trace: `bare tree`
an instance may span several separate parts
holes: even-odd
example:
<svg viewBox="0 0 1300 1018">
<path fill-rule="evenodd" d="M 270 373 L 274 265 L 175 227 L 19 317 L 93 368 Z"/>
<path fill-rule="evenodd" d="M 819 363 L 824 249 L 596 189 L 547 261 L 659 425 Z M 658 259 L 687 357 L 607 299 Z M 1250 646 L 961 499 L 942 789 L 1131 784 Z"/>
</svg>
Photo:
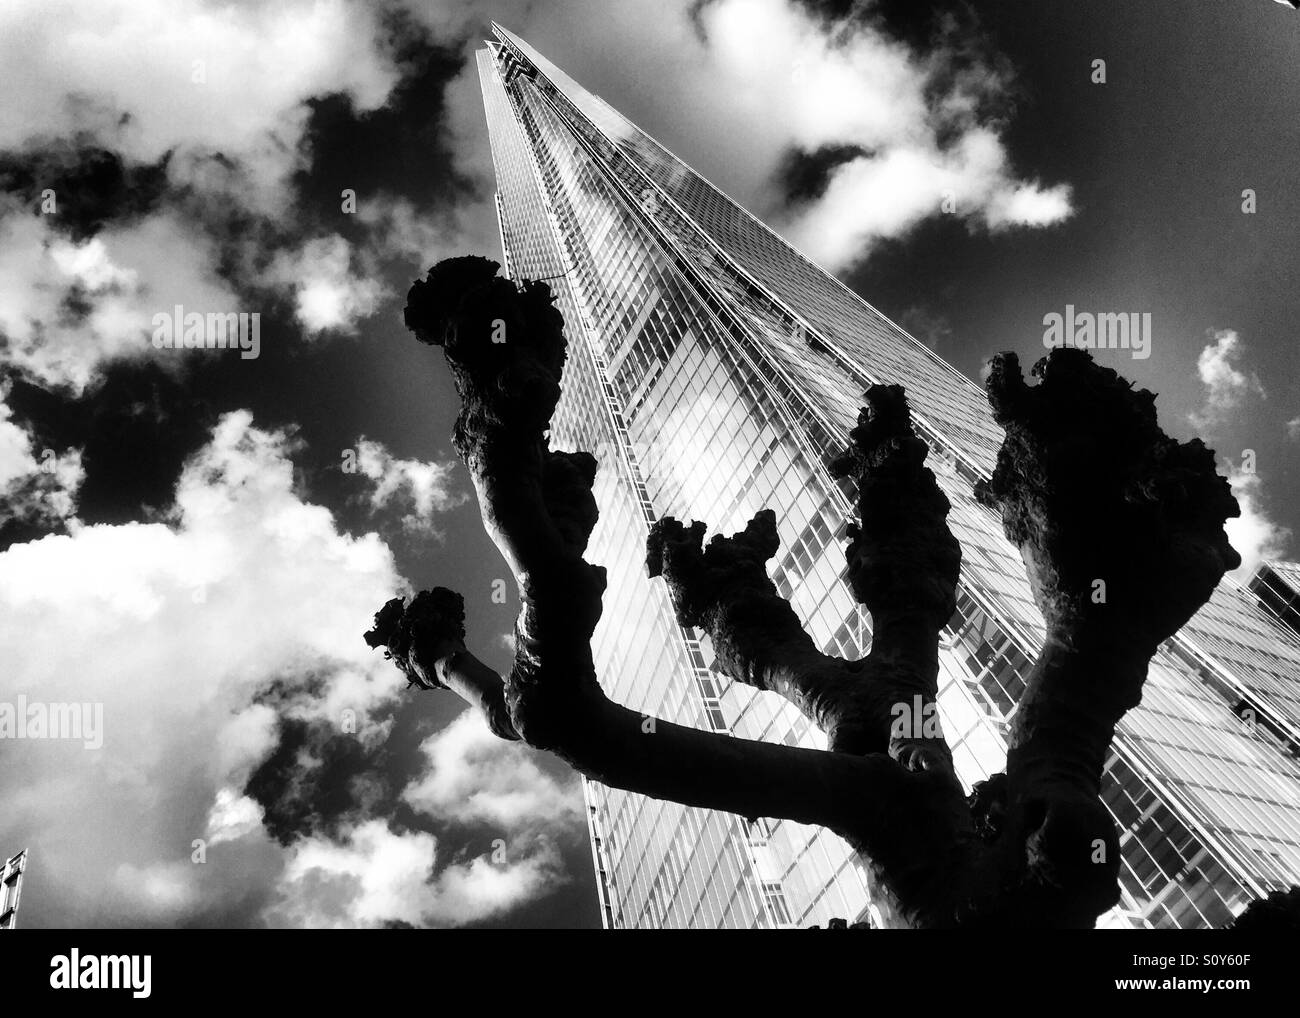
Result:
<svg viewBox="0 0 1300 1018">
<path fill-rule="evenodd" d="M 849 527 L 846 554 L 852 591 L 873 617 L 871 650 L 857 661 L 821 653 L 766 573 L 778 545 L 775 515 L 764 509 L 740 533 L 703 542 L 705 524 L 661 519 L 647 541 L 647 570 L 666 581 L 679 622 L 709 634 L 720 671 L 738 682 L 782 695 L 829 736 L 826 752 L 755 742 L 654 720 L 608 700 L 598 681 L 589 641 L 602 611 L 605 571 L 582 557 L 597 516 L 592 455 L 551 450 L 547 438 L 566 354 L 562 319 L 546 283 L 502 279 L 491 260 L 469 256 L 440 262 L 410 290 L 405 322 L 421 341 L 443 348 L 463 405 L 453 437 L 475 485 L 483 522 L 516 578 L 521 602 L 514 667 L 502 678 L 465 648 L 463 599 L 442 587 L 384 606 L 366 640 L 384 649 L 416 686 L 452 689 L 484 712 L 494 733 L 556 754 L 584 775 L 608 785 L 697 807 L 825 826 L 844 838 L 865 862 L 875 900 L 891 925 L 917 927 L 1088 927 L 1118 900 L 1119 839 L 1099 796 L 1104 761 L 1118 720 L 1139 703 L 1151 656 L 1209 597 L 1225 572 L 1240 564 L 1222 528 L 1238 506 L 1202 442 L 1176 443 L 1157 424 L 1153 398 L 1078 350 L 1058 349 L 1035 365 L 1036 385 L 1027 384 L 1012 353 L 995 357 L 985 384 L 994 417 L 1007 433 L 991 481 L 977 485 L 977 499 L 1002 515 L 1006 535 L 1019 549 L 1048 632 L 1011 724 L 1006 770 L 965 796 L 941 733 L 900 729 L 894 705 L 936 701 L 940 631 L 953 613 L 962 550 L 946 524 L 949 503 L 925 464 L 928 448 L 914 433 L 902 387 L 874 385 L 833 471 L 856 484 L 858 522 Z M 509 342 L 492 342 L 493 324 L 502 322 Z"/>
</svg>

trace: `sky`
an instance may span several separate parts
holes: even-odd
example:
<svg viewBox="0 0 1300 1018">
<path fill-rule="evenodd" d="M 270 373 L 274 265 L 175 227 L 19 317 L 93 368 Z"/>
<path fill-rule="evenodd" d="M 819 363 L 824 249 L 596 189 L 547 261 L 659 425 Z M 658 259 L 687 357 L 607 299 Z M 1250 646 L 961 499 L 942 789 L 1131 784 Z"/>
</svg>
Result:
<svg viewBox="0 0 1300 1018">
<path fill-rule="evenodd" d="M 20 918 L 24 926 L 598 927 L 580 784 L 547 755 L 495 740 L 453 695 L 413 691 L 360 637 L 388 597 L 440 584 L 465 594 L 470 647 L 492 666 L 507 669 L 516 602 L 492 597 L 507 571 L 482 530 L 466 473 L 449 446 L 457 404 L 440 352 L 416 343 L 400 324 L 406 287 L 430 264 L 457 253 L 498 255 L 490 155 L 472 55 L 495 17 L 973 378 L 997 350 L 1042 356 L 1045 317 L 1066 310 L 1151 314 L 1150 356 L 1108 349 L 1097 358 L 1153 392 L 1166 431 L 1212 444 L 1243 505 L 1229 533 L 1245 560 L 1300 554 L 1300 362 L 1296 332 L 1300 197 L 1300 13 L 1268 0 L 1193 5 L 1170 0 L 1008 0 L 1001 2 L 750 0 L 500 0 L 104 0 L 98 4 L 12 0 L 0 8 L 0 450 L 0 702 L 99 704 L 103 740 L 0 739 L 0 853 L 31 849 Z M 259 354 L 155 346 L 156 314 L 182 309 L 260 314 Z"/>
</svg>

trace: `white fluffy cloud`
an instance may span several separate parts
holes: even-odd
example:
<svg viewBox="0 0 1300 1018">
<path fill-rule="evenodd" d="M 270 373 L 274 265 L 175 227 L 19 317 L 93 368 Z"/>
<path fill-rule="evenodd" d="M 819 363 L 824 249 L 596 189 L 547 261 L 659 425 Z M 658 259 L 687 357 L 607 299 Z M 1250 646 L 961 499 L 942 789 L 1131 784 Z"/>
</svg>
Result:
<svg viewBox="0 0 1300 1018">
<path fill-rule="evenodd" d="M 367 271 L 355 271 L 353 249 L 343 237 L 336 234 L 310 240 L 296 250 L 277 254 L 268 271 L 267 279 L 294 294 L 296 317 L 308 335 L 313 336 L 325 331 L 354 332 L 358 321 L 374 313 L 381 299 L 388 294 L 384 285 Z"/>
<path fill-rule="evenodd" d="M 337 718 L 345 706 L 363 715 L 397 694 L 401 678 L 359 640 L 374 610 L 401 585 L 389 550 L 373 533 L 357 539 L 338 532 L 330 512 L 295 495 L 286 438 L 254 428 L 247 412 L 224 416 L 205 448 L 188 464 L 178 485 L 172 523 L 76 526 L 72 533 L 15 546 L 0 555 L 0 641 L 7 664 L 0 676 L 0 700 L 103 704 L 103 748 L 89 751 L 76 741 L 20 741 L 6 744 L 0 802 L 8 835 L 39 846 L 51 921 L 83 922 L 90 906 L 116 910 L 120 920 L 156 921 L 147 897 L 137 902 L 117 874 L 170 873 L 163 885 L 187 887 L 185 902 L 200 895 L 214 869 L 189 864 L 191 839 L 204 836 L 210 811 L 226 813 L 225 827 L 238 817 L 220 790 L 238 788 L 275 743 L 275 714 L 254 700 L 272 678 L 296 690 L 288 710 L 304 717 Z"/>
<path fill-rule="evenodd" d="M 793 0 L 715 0 L 701 7 L 687 0 L 659 3 L 652 18 L 641 0 L 576 0 L 558 9 L 515 0 L 449 3 L 409 0 L 407 5 L 441 36 L 492 16 L 523 36 L 590 88 L 599 88 L 598 75 L 644 85 L 645 101 L 627 94 L 615 105 L 751 210 L 769 220 L 806 253 L 834 271 L 867 257 L 876 241 L 905 234 L 925 218 L 943 214 L 944 198 L 952 198 L 957 216 L 991 230 L 1051 225 L 1072 215 L 1071 188 L 1018 177 L 995 123 L 980 112 L 1011 84 L 1006 70 L 968 52 L 967 42 L 953 29 L 932 52 L 920 53 L 867 23 L 821 21 Z M 813 152 L 824 146 L 857 146 L 866 152 L 836 168 L 823 195 L 794 209 L 782 209 L 774 178 L 792 149 Z M 472 65 L 449 88 L 450 126 L 466 169 L 485 178 L 492 172 L 486 146 L 474 135 L 482 133 L 482 103 Z M 689 12 L 696 7 L 705 38 L 698 35 Z M 548 44 L 563 36 L 568 59 Z M 581 53 L 581 69 L 571 54 Z"/>
<path fill-rule="evenodd" d="M 14 482 L 38 471 L 40 466 L 33 453 L 33 441 L 27 431 L 11 421 L 12 412 L 3 401 L 4 390 L 0 387 L 0 491 Z"/>
<path fill-rule="evenodd" d="M 291 850 L 277 900 L 268 912 L 271 924 L 313 928 L 352 928 L 381 925 L 393 921 L 419 925 L 457 925 L 499 914 L 553 887 L 560 877 L 558 855 L 549 847 L 530 852 L 513 861 L 493 862 L 488 856 L 455 862 L 436 872 L 437 840 L 425 832 L 396 833 L 379 820 L 357 824 L 341 842 L 312 839 L 300 842 Z"/>
<path fill-rule="evenodd" d="M 110 225 L 93 238 L 79 243 L 50 230 L 47 218 L 28 215 L 10 207 L 0 213 L 0 276 L 7 284 L 0 306 L 0 334 L 8 339 L 0 358 L 40 384 L 81 392 L 93 381 L 102 365 L 110 360 L 155 357 L 170 365 L 178 364 L 176 350 L 155 350 L 150 340 L 152 316 L 180 304 L 197 311 L 244 310 L 233 292 L 213 271 L 214 248 L 175 213 L 164 213 L 124 225 Z"/>
<path fill-rule="evenodd" d="M 466 497 L 452 490 L 453 465 L 449 462 L 425 461 L 396 458 L 382 443 L 362 437 L 357 443 L 355 471 L 373 483 L 369 498 L 372 509 L 377 511 L 394 504 L 410 507 L 410 512 L 403 517 L 403 524 L 409 530 L 419 532 L 434 532 L 436 515 L 463 503 Z"/>
<path fill-rule="evenodd" d="M 879 239 L 901 236 L 925 218 L 942 214 L 945 200 L 955 214 L 993 229 L 1048 225 L 1066 219 L 1072 212 L 1069 186 L 1047 187 L 1017 178 L 998 132 L 978 116 L 980 102 L 1006 88 L 1001 72 L 982 64 L 956 72 L 942 47 L 925 57 L 867 25 L 826 25 L 789 0 L 723 0 L 703 10 L 713 57 L 724 80 L 718 84 L 736 97 L 748 123 L 767 117 L 784 133 L 786 143 L 810 152 L 824 146 L 856 145 L 866 152 L 842 164 L 832 174 L 826 193 L 786 219 L 784 230 L 798 247 L 831 269 L 841 269 L 866 256 Z"/>
<path fill-rule="evenodd" d="M 1238 366 L 1243 357 L 1244 347 L 1237 332 L 1230 329 L 1213 332 L 1214 341 L 1204 347 L 1197 360 L 1197 371 L 1205 390 L 1203 406 L 1189 416 L 1192 422 L 1199 430 L 1208 430 L 1222 423 L 1251 395 L 1265 399 L 1266 393 L 1258 377 L 1252 372 L 1247 373 Z"/>
<path fill-rule="evenodd" d="M 933 145 L 933 138 L 851 160 L 834 171 L 825 193 L 786 224 L 786 232 L 797 247 L 829 269 L 842 269 L 865 257 L 878 241 L 903 235 L 923 220 L 939 213 L 947 201 L 955 213 L 996 230 L 1018 226 L 1045 226 L 1064 220 L 1072 213 L 1069 188 L 1062 186 L 1046 189 L 1038 185 L 1018 182 L 1008 173 L 1007 154 L 994 133 L 985 128 L 974 128 L 943 151 Z"/>
<path fill-rule="evenodd" d="M 534 750 L 493 736 L 479 713 L 466 710 L 445 728 L 428 738 L 421 747 L 429 763 L 424 778 L 405 789 L 404 798 L 414 808 L 429 815 L 464 822 L 478 821 L 491 824 L 503 830 L 527 830 L 572 824 L 579 816 L 580 797 L 576 781 L 559 783 L 540 770 L 534 761 Z"/>
<path fill-rule="evenodd" d="M 538 843 L 499 865 L 490 860 L 442 860 L 434 883 L 422 889 L 435 864 L 431 835 L 393 833 L 380 821 L 362 823 L 338 844 L 319 834 L 285 851 L 266 835 L 259 805 L 241 793 L 250 775 L 276 746 L 282 717 L 336 726 L 352 710 L 363 738 L 383 739 L 388 730 L 371 719 L 401 691 L 402 675 L 360 639 L 377 607 L 404 586 L 388 547 L 373 533 L 357 538 L 340 532 L 330 512 L 295 493 L 290 439 L 255 427 L 248 412 L 222 417 L 207 445 L 185 466 L 168 523 L 74 526 L 71 533 L 15 546 L 0 555 L 0 702 L 102 704 L 102 748 L 88 749 L 83 740 L 3 740 L 0 803 L 6 836 L 33 849 L 32 889 L 47 925 L 166 924 L 212 913 L 246 896 L 265 899 L 264 921 L 361 924 L 397 919 L 461 922 L 515 906 L 559 880 L 553 847 Z M 504 796 L 500 763 L 487 754 L 484 787 Z M 190 860 L 194 838 L 207 841 L 204 863 Z M 532 796 L 544 803 L 556 787 L 542 779 Z M 461 777 L 474 785 L 478 758 L 472 755 Z M 350 873 L 359 881 L 350 899 L 338 883 Z M 508 791 L 526 797 L 524 771 Z M 277 691 L 274 709 L 263 695 L 273 681 Z M 438 761 L 450 769 L 459 763 L 444 751 Z"/>
<path fill-rule="evenodd" d="M 1246 472 L 1234 467 L 1229 470 L 1228 479 L 1241 511 L 1241 516 L 1226 522 L 1225 529 L 1232 547 L 1242 556 L 1242 565 L 1232 574 L 1242 580 L 1247 579 L 1262 560 L 1283 557 L 1292 532 L 1275 522 L 1264 509 L 1262 503 L 1263 480 L 1259 474 Z"/>
<path fill-rule="evenodd" d="M 1246 351 L 1238 333 L 1230 328 L 1212 332 L 1213 341 L 1203 348 L 1197 359 L 1197 372 L 1204 389 L 1203 405 L 1187 416 L 1203 437 L 1208 437 L 1231 422 L 1236 411 L 1250 398 L 1266 399 L 1266 393 L 1256 374 L 1242 366 Z M 1227 477 L 1240 508 L 1240 516 L 1226 521 L 1225 530 L 1233 547 L 1242 556 L 1242 564 L 1232 575 L 1245 580 L 1262 559 L 1281 557 L 1285 552 L 1291 531 L 1273 521 L 1265 508 L 1263 476 L 1255 471 L 1254 455 L 1251 451 L 1249 459 L 1239 463 L 1227 459 Z"/>
<path fill-rule="evenodd" d="M 273 0 L 263 3 L 223 3 L 216 0 L 103 0 L 93 4 L 40 0 L 13 0 L 0 7 L 0 84 L 7 99 L 0 113 L 0 150 L 19 156 L 73 139 L 114 151 L 127 165 L 156 162 L 166 156 L 171 195 L 185 194 L 183 214 L 174 201 L 128 225 L 111 225 L 89 241 L 77 243 L 49 230 L 49 219 L 11 205 L 0 213 L 0 276 L 8 284 L 0 301 L 0 366 L 11 365 L 42 385 L 84 390 L 106 361 L 155 355 L 149 342 L 152 314 L 179 304 L 200 311 L 246 311 L 217 271 L 221 253 L 213 222 L 233 212 L 287 226 L 293 203 L 292 176 L 311 162 L 305 142 L 310 98 L 342 93 L 362 113 L 382 107 L 401 75 L 383 37 L 380 9 L 359 0 Z M 289 293 L 306 334 L 351 330 L 386 294 L 373 264 L 357 267 L 347 242 L 336 236 L 313 239 L 279 258 L 250 282 Z M 243 246 L 256 246 L 251 230 Z"/>
<path fill-rule="evenodd" d="M 534 750 L 493 737 L 478 712 L 467 710 L 421 745 L 428 768 L 403 791 L 403 799 L 417 811 L 438 823 L 486 828 L 478 854 L 445 858 L 437 837 L 421 831 L 396 831 L 378 818 L 355 823 L 338 838 L 308 837 L 292 845 L 265 916 L 271 925 L 347 928 L 374 926 L 396 921 L 417 925 L 458 925 L 496 916 L 551 891 L 567 880 L 558 844 L 560 839 L 582 829 L 580 798 L 576 780 L 561 783 L 537 768 Z"/>
<path fill-rule="evenodd" d="M 211 184 L 211 175 L 236 162 L 243 203 L 272 214 L 285 209 L 285 182 L 303 163 L 302 138 L 308 115 L 306 99 L 330 93 L 347 94 L 359 110 L 374 109 L 384 102 L 399 73 L 377 45 L 378 13 L 372 5 L 346 0 L 271 0 L 259 3 L 219 3 L 208 0 L 100 0 L 94 4 L 64 0 L 8 0 L 0 9 L 0 67 L 6 101 L 0 111 L 0 148 L 19 150 L 46 137 L 82 134 L 136 162 L 154 162 L 171 150 L 176 156 L 169 170 L 177 183 Z"/>
</svg>

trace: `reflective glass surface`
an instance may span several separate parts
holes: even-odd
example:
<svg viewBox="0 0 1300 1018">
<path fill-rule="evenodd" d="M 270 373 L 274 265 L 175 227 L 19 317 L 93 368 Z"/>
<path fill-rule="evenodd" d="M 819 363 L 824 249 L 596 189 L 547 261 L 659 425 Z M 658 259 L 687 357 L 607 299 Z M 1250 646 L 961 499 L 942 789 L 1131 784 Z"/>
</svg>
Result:
<svg viewBox="0 0 1300 1018">
<path fill-rule="evenodd" d="M 549 278 L 567 322 L 571 353 L 552 435 L 556 447 L 589 449 L 601 461 L 596 493 L 601 514 L 587 557 L 610 571 L 604 616 L 592 646 L 610 697 L 640 711 L 720 733 L 810 747 L 824 746 L 824 738 L 781 698 L 735 684 L 711 670 L 708 640 L 676 625 L 663 585 L 644 576 L 646 527 L 663 514 L 706 521 L 713 532 L 735 532 L 765 506 L 777 512 L 782 547 L 772 564 L 773 579 L 824 650 L 853 658 L 870 648 L 870 621 L 844 584 L 843 530 L 853 493 L 831 479 L 826 466 L 855 422 L 864 387 L 875 381 L 903 383 L 952 509 L 949 522 L 964 548 L 959 608 L 945 634 L 939 703 L 942 722 L 966 787 L 1004 766 L 1006 729 L 1043 631 L 1018 554 L 1003 537 L 1000 522 L 971 497 L 972 482 L 991 471 L 1002 436 L 978 388 L 519 39 L 500 27 L 478 60 L 497 178 L 503 249 L 512 278 Z M 1300 638 L 1251 590 L 1226 581 L 1211 602 L 1155 660 L 1142 705 L 1125 718 L 1113 748 L 1103 795 L 1123 834 L 1122 903 L 1103 925 L 1191 927 L 1222 924 L 1258 893 L 1300 881 L 1300 770 L 1293 751 L 1300 708 Z M 846 844 L 825 831 L 781 821 L 748 822 L 586 783 L 589 820 L 606 926 L 782 926 L 870 916 L 865 876 Z"/>
</svg>

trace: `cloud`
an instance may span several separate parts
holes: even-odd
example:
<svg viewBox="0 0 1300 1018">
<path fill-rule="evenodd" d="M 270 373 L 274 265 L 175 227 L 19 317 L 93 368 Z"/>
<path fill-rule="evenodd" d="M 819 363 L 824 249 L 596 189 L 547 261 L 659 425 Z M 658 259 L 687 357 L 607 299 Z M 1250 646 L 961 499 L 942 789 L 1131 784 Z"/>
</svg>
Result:
<svg viewBox="0 0 1300 1018">
<path fill-rule="evenodd" d="M 5 401 L 7 387 L 0 381 L 0 525 L 13 519 L 46 524 L 68 519 L 75 513 L 76 495 L 85 475 L 80 450 L 66 449 L 61 452 L 46 448 L 38 449 L 31 433 L 12 420 L 12 411 Z"/>
<path fill-rule="evenodd" d="M 441 38 L 466 33 L 472 46 L 481 46 L 479 29 L 491 16 L 532 43 L 593 90 L 602 78 L 645 84 L 614 104 L 825 267 L 841 270 L 867 256 L 880 239 L 902 236 L 928 217 L 942 215 L 945 197 L 955 200 L 955 214 L 972 226 L 994 230 L 1052 225 L 1073 212 L 1071 187 L 1023 178 L 1016 173 L 1000 133 L 1014 79 L 1004 61 L 988 51 L 975 28 L 950 19 L 927 53 L 897 41 L 861 13 L 875 13 L 865 4 L 851 19 L 821 19 L 793 0 L 675 0 L 657 5 L 651 18 L 641 0 L 576 0 L 557 9 L 515 0 L 429 4 L 410 0 L 409 9 Z M 487 182 L 492 174 L 476 71 L 471 65 L 448 86 L 449 124 L 463 171 Z M 819 197 L 788 206 L 780 178 L 792 151 L 810 154 L 840 147 L 860 153 L 835 167 Z M 563 38 L 568 58 L 549 43 Z"/>
<path fill-rule="evenodd" d="M 206 0 L 101 0 L 93 5 L 63 0 L 9 0 L 0 10 L 0 66 L 6 69 L 6 101 L 0 115 L 0 149 L 30 149 L 50 137 L 83 136 L 136 162 L 154 162 L 171 152 L 170 175 L 174 184 L 210 187 L 212 174 L 237 166 L 241 204 L 272 214 L 285 211 L 289 176 L 306 163 L 302 143 L 310 98 L 331 93 L 346 94 L 360 111 L 382 105 L 400 73 L 381 45 L 378 12 L 371 5 L 345 0 L 275 0 L 269 3 L 217 3 Z"/>
<path fill-rule="evenodd" d="M 436 857 L 434 834 L 388 828 L 394 797 L 383 794 L 381 766 L 403 677 L 360 639 L 378 605 L 407 587 L 378 535 L 348 536 L 324 507 L 306 501 L 295 489 L 290 435 L 257 428 L 247 410 L 224 415 L 180 475 L 172 510 L 164 523 L 83 526 L 0 552 L 0 644 L 6 648 L 0 702 L 102 704 L 102 748 L 87 750 L 81 740 L 5 740 L 0 803 L 7 835 L 39 855 L 30 886 L 44 925 L 367 925 L 390 921 L 464 923 L 513 908 L 565 880 L 550 824 L 571 822 L 576 807 L 562 801 L 571 790 L 546 777 L 515 747 L 481 745 L 482 733 L 463 718 L 425 744 L 432 773 L 414 770 L 413 794 L 445 824 L 491 821 L 509 848 L 504 859 Z M 281 773 L 265 766 L 282 748 L 291 754 Z"/>
<path fill-rule="evenodd" d="M 566 882 L 568 878 L 561 872 L 558 852 L 546 842 L 539 847 L 528 849 L 516 860 L 508 845 L 495 847 L 493 852 L 505 852 L 505 859 L 498 864 L 483 856 L 449 867 L 440 874 L 435 885 L 439 900 L 431 913 L 431 919 L 450 924 L 458 924 L 491 917 L 509 911 L 521 902 L 538 898 Z"/>
<path fill-rule="evenodd" d="M 382 443 L 362 437 L 357 444 L 356 471 L 374 483 L 369 498 L 372 510 L 378 511 L 395 504 L 409 506 L 411 511 L 403 517 L 403 524 L 408 530 L 429 533 L 435 531 L 435 516 L 463 503 L 466 497 L 452 490 L 451 480 L 454 467 L 450 462 L 425 461 L 395 458 Z"/>
<path fill-rule="evenodd" d="M 164 212 L 141 220 L 110 225 L 92 238 L 77 242 L 53 231 L 50 217 L 26 215 L 0 206 L 0 276 L 9 284 L 0 305 L 0 334 L 6 338 L 0 358 L 40 385 L 80 393 L 91 384 L 104 364 L 116 360 L 156 358 L 168 366 L 179 366 L 181 353 L 155 350 L 150 341 L 153 314 L 181 305 L 202 312 L 240 309 L 239 299 L 214 270 L 214 246 L 173 212 Z"/>
<path fill-rule="evenodd" d="M 1300 415 L 1286 422 L 1286 430 L 1288 439 L 1292 441 L 1300 441 Z"/>
<path fill-rule="evenodd" d="M 1266 393 L 1257 376 L 1252 372 L 1248 374 L 1237 366 L 1244 354 L 1244 347 L 1236 330 L 1226 329 L 1213 332 L 1214 342 L 1204 347 L 1197 360 L 1198 375 L 1206 390 L 1202 407 L 1189 415 L 1189 419 L 1198 430 L 1207 431 L 1223 423 L 1251 396 L 1266 398 Z"/>
<path fill-rule="evenodd" d="M 208 815 L 203 837 L 209 846 L 215 846 L 256 833 L 262 827 L 264 815 L 262 807 L 251 797 L 241 794 L 232 787 L 218 789 Z"/>
<path fill-rule="evenodd" d="M 424 832 L 395 832 L 382 821 L 372 820 L 358 825 L 341 840 L 308 839 L 293 846 L 275 903 L 269 911 L 271 925 L 316 928 L 352 928 L 401 923 L 413 925 L 457 925 L 494 916 L 553 887 L 558 877 L 559 856 L 546 848 L 498 863 L 483 857 L 448 865 L 435 873 L 438 839 Z"/>
<path fill-rule="evenodd" d="M 377 259 L 337 235 L 312 236 L 310 211 L 298 206 L 299 175 L 311 168 L 311 99 L 340 96 L 359 117 L 386 104 L 403 71 L 392 45 L 386 7 L 353 0 L 275 0 L 264 5 L 211 0 L 107 0 L 94 4 L 16 0 L 0 7 L 0 67 L 4 67 L 6 103 L 0 117 L 0 183 L 12 192 L 0 207 L 0 277 L 11 283 L 0 302 L 0 361 L 44 387 L 85 391 L 110 361 L 156 356 L 149 341 L 152 315 L 180 304 L 201 312 L 253 311 L 236 294 L 292 297 L 296 317 L 308 338 L 327 331 L 349 333 L 388 296 Z M 45 189 L 54 191 L 56 212 L 32 215 Z M 194 354 L 168 353 L 176 367 Z"/>
<path fill-rule="evenodd" d="M 374 313 L 381 299 L 388 295 L 385 286 L 369 273 L 359 274 L 353 271 L 354 252 L 345 238 L 336 234 L 310 240 L 295 250 L 277 254 L 269 267 L 267 279 L 294 294 L 296 318 L 310 337 L 328 330 L 347 333 L 355 332 L 358 321 Z"/>
<path fill-rule="evenodd" d="M 482 240 L 476 241 L 463 221 L 465 213 L 453 206 L 433 210 L 419 209 L 408 199 L 380 193 L 358 204 L 357 218 L 369 228 L 368 247 L 377 257 L 389 261 L 399 261 L 416 267 L 422 272 L 441 259 L 473 251 L 484 250 Z"/>
<path fill-rule="evenodd" d="M 1256 375 L 1240 368 L 1246 350 L 1235 329 L 1212 331 L 1213 342 L 1203 348 L 1197 359 L 1197 372 L 1205 391 L 1202 406 L 1187 416 L 1203 437 L 1231 421 L 1239 407 L 1250 397 L 1266 398 L 1265 390 Z M 1291 531 L 1273 521 L 1265 509 L 1264 480 L 1253 468 L 1253 451 L 1251 455 L 1251 470 L 1227 458 L 1227 478 L 1240 507 L 1240 516 L 1226 521 L 1225 530 L 1232 545 L 1242 557 L 1242 564 L 1233 574 L 1237 579 L 1246 580 L 1262 559 L 1282 556 Z"/>
<path fill-rule="evenodd" d="M 1225 529 L 1232 547 L 1242 556 L 1242 564 L 1232 575 L 1241 580 L 1247 579 L 1262 560 L 1283 558 L 1291 535 L 1291 530 L 1274 522 L 1263 508 L 1263 480 L 1259 474 L 1231 467 L 1228 476 L 1229 483 L 1240 507 L 1241 515 L 1226 522 Z"/>
<path fill-rule="evenodd" d="M 402 797 L 415 809 L 429 815 L 465 823 L 480 822 L 511 831 L 566 827 L 579 821 L 581 799 L 576 779 L 562 784 L 541 771 L 533 760 L 534 752 L 523 745 L 494 737 L 478 712 L 466 710 L 442 730 L 429 737 L 420 747 L 429 762 L 424 777 L 408 786 Z"/>
<path fill-rule="evenodd" d="M 5 743 L 0 805 L 8 835 L 38 847 L 45 922 L 69 925 L 170 921 L 173 907 L 212 908 L 234 894 L 228 880 L 274 880 L 277 856 L 266 857 L 255 874 L 189 862 L 192 839 L 237 840 L 234 831 L 249 828 L 253 815 L 236 791 L 276 743 L 279 714 L 336 722 L 344 705 L 365 717 L 392 704 L 402 678 L 359 640 L 375 608 L 403 585 L 388 548 L 373 533 L 356 539 L 339 531 L 330 512 L 295 495 L 288 437 L 256 428 L 246 411 L 223 416 L 207 445 L 188 463 L 178 485 L 169 523 L 84 526 L 0 553 L 0 645 L 6 646 L 6 667 L 0 674 L 0 700 L 103 704 L 104 748 L 92 751 L 69 741 L 26 741 Z M 291 690 L 276 711 L 257 701 L 272 681 Z M 134 878 L 153 881 L 157 894 L 140 895 Z M 238 851 L 258 853 L 251 841 Z"/>
<path fill-rule="evenodd" d="M 807 254 L 832 270 L 843 269 L 867 256 L 879 240 L 904 235 L 924 219 L 949 212 L 994 231 L 1020 226 L 1045 226 L 1062 221 L 1072 214 L 1071 191 L 1067 185 L 1046 186 L 1016 177 L 991 110 L 1011 86 L 1008 70 L 964 51 L 955 23 L 929 54 L 920 54 L 865 21 L 822 22 L 788 0 L 723 0 L 704 9 L 702 20 L 727 88 L 757 117 L 760 109 L 785 136 L 785 143 L 810 152 L 829 146 L 857 148 L 862 153 L 835 166 L 822 196 L 798 205 L 784 217 L 783 232 Z"/>
</svg>

